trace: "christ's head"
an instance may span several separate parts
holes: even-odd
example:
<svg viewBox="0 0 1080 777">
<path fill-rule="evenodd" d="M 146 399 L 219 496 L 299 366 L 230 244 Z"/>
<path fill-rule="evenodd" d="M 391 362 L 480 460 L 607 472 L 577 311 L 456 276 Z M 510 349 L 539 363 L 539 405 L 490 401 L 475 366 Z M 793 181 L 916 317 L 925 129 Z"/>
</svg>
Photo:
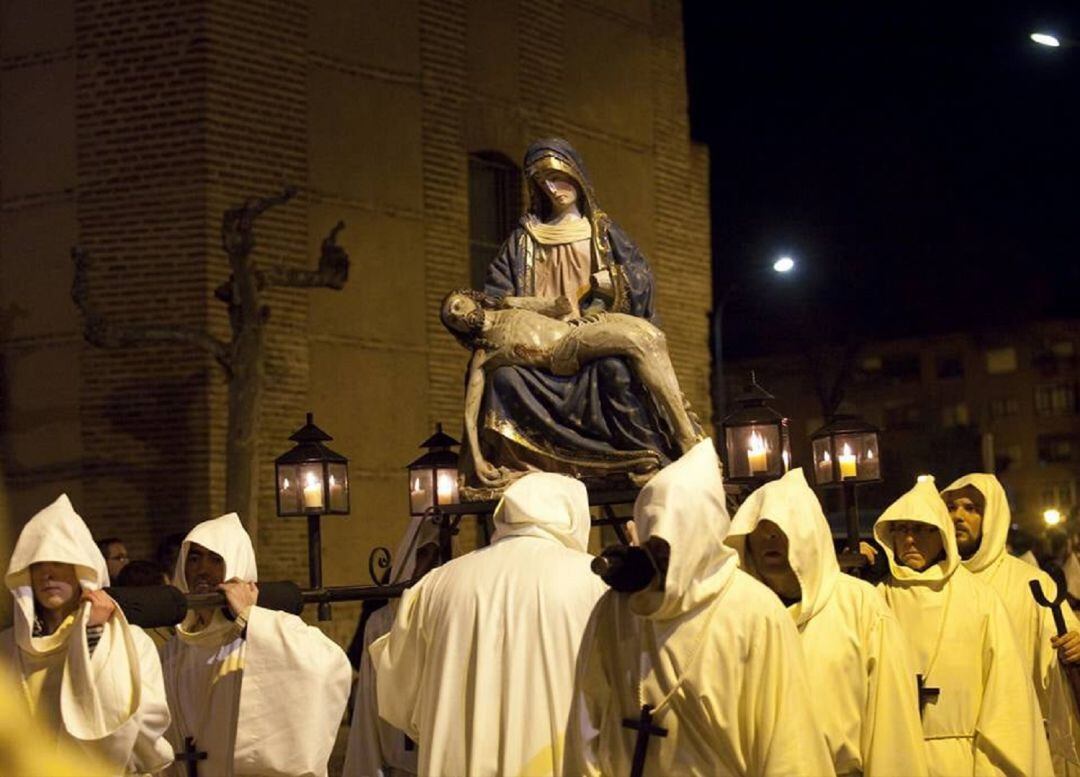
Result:
<svg viewBox="0 0 1080 777">
<path fill-rule="evenodd" d="M 484 306 L 491 303 L 490 299 L 481 292 L 467 289 L 451 291 L 444 299 L 440 313 L 442 323 L 464 347 L 471 347 L 476 338 L 484 328 L 485 320 Z"/>
</svg>

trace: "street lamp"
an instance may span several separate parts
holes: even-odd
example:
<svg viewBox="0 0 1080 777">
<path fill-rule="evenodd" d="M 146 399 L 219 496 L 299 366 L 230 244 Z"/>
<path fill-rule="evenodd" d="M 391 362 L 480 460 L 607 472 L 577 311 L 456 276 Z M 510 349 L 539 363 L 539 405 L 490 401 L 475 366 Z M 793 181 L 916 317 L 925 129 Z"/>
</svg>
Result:
<svg viewBox="0 0 1080 777">
<path fill-rule="evenodd" d="M 1059 510 L 1052 508 L 1044 510 L 1043 515 L 1044 523 L 1049 527 L 1059 526 L 1063 520 L 1063 516 Z"/>
<path fill-rule="evenodd" d="M 1035 32 L 1030 35 L 1030 39 L 1037 44 L 1055 48 L 1061 45 L 1060 40 L 1055 36 L 1047 33 Z"/>
<path fill-rule="evenodd" d="M 752 279 L 761 272 L 761 265 L 755 265 L 751 270 L 731 283 L 721 296 L 712 312 L 712 359 L 713 363 L 712 380 L 713 423 L 717 439 L 722 438 L 722 419 L 726 408 L 725 401 L 725 389 L 723 375 L 723 309 L 735 290 L 744 283 Z M 774 260 L 771 265 L 771 273 L 782 276 L 791 275 L 796 266 L 796 260 L 789 255 L 782 255 Z"/>
<path fill-rule="evenodd" d="M 321 515 L 344 515 L 349 513 L 349 483 L 347 458 L 331 450 L 324 443 L 334 439 L 313 423 L 313 412 L 306 413 L 306 424 L 288 438 L 297 444 L 275 460 L 276 504 L 279 517 L 293 517 L 306 516 L 308 521 L 308 553 L 310 586 L 314 589 L 322 588 L 321 551 Z M 318 608 L 319 620 L 330 620 L 330 604 L 320 601 Z"/>
<path fill-rule="evenodd" d="M 409 482 L 410 516 L 422 516 L 434 508 L 458 502 L 458 453 L 450 449 L 461 444 L 458 441 L 443 432 L 441 423 L 436 423 L 436 432 L 418 447 L 428 451 L 407 465 Z"/>
<path fill-rule="evenodd" d="M 757 484 L 780 478 L 790 469 L 791 457 L 788 419 L 766 404 L 775 398 L 756 383 L 756 377 L 752 371 L 750 384 L 736 400 L 736 409 L 724 418 L 722 424 L 724 447 L 725 476 L 727 481 L 740 484 Z"/>
</svg>

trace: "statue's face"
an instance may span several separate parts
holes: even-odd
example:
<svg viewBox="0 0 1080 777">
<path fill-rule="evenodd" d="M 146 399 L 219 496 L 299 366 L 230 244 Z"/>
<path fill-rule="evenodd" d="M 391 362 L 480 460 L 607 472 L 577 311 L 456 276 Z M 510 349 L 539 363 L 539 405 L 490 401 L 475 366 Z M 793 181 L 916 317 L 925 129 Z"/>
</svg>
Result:
<svg viewBox="0 0 1080 777">
<path fill-rule="evenodd" d="M 454 330 L 464 334 L 468 334 L 482 327 L 484 319 L 484 311 L 476 301 L 465 295 L 455 294 L 446 303 L 447 320 Z"/>
<path fill-rule="evenodd" d="M 889 524 L 896 559 L 902 564 L 920 572 L 936 562 L 943 549 L 943 541 L 940 531 L 933 525 L 916 521 L 894 521 Z"/>
<path fill-rule="evenodd" d="M 30 565 L 31 584 L 37 603 L 43 608 L 49 610 L 61 610 L 70 605 L 81 595 L 81 588 L 76 575 L 75 568 L 72 564 L 53 562 L 37 562 Z"/>
<path fill-rule="evenodd" d="M 536 183 L 548 198 L 556 212 L 560 213 L 577 204 L 579 197 L 577 187 L 572 178 L 565 174 L 557 171 L 548 170 L 538 173 L 536 177 Z"/>
</svg>

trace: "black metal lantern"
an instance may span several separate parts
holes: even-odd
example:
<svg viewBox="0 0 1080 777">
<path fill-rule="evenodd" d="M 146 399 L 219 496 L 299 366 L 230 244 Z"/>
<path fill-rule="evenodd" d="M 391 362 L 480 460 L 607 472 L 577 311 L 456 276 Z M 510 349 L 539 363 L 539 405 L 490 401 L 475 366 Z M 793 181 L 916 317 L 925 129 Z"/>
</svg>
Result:
<svg viewBox="0 0 1080 777">
<path fill-rule="evenodd" d="M 861 484 L 882 481 L 878 428 L 855 415 L 836 415 L 824 426 L 811 435 L 813 454 L 815 482 L 820 486 L 832 487 L 847 483 Z"/>
<path fill-rule="evenodd" d="M 428 451 L 408 465 L 410 512 L 411 516 L 422 516 L 434 507 L 458 503 L 458 453 L 450 449 L 461 444 L 442 431 L 442 423 L 438 423 L 434 434 L 422 443 L 419 447 Z"/>
<path fill-rule="evenodd" d="M 722 420 L 724 442 L 725 480 L 732 483 L 752 484 L 779 478 L 787 472 L 791 464 L 790 436 L 787 419 L 766 403 L 775 398 L 757 384 L 755 376 L 751 372 L 751 383 L 736 400 L 736 409 Z"/>
<path fill-rule="evenodd" d="M 327 514 L 342 515 L 350 513 L 348 459 L 329 449 L 324 443 L 334 439 L 313 423 L 313 413 L 306 414 L 306 424 L 289 438 L 297 444 L 275 460 L 277 512 L 280 517 L 296 517 Z"/>
</svg>

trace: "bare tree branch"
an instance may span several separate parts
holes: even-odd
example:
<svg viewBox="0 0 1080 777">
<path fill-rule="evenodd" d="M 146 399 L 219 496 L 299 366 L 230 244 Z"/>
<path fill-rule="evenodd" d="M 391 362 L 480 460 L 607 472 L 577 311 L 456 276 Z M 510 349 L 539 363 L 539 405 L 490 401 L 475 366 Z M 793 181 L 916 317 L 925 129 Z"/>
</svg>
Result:
<svg viewBox="0 0 1080 777">
<path fill-rule="evenodd" d="M 255 241 L 253 229 L 255 220 L 264 212 L 274 206 L 286 203 L 296 195 L 297 191 L 296 187 L 288 186 L 280 194 L 263 198 L 253 198 L 246 200 L 239 206 L 225 211 L 222 224 L 222 247 L 231 259 L 248 256 L 255 247 Z"/>
<path fill-rule="evenodd" d="M 124 325 L 113 323 L 93 309 L 89 302 L 87 274 L 92 263 L 88 251 L 73 246 L 71 254 L 75 269 L 70 295 L 83 317 L 85 339 L 93 345 L 104 348 L 120 348 L 154 343 L 167 342 L 195 346 L 210 354 L 227 371 L 231 370 L 230 349 L 226 343 L 202 330 L 179 325 L 167 326 Z"/>
<path fill-rule="evenodd" d="M 337 244 L 337 235 L 345 226 L 343 221 L 339 221 L 324 239 L 317 270 L 303 270 L 279 266 L 273 266 L 257 272 L 257 280 L 260 289 L 271 287 L 324 287 L 341 290 L 347 281 L 350 263 L 346 250 Z"/>
</svg>

